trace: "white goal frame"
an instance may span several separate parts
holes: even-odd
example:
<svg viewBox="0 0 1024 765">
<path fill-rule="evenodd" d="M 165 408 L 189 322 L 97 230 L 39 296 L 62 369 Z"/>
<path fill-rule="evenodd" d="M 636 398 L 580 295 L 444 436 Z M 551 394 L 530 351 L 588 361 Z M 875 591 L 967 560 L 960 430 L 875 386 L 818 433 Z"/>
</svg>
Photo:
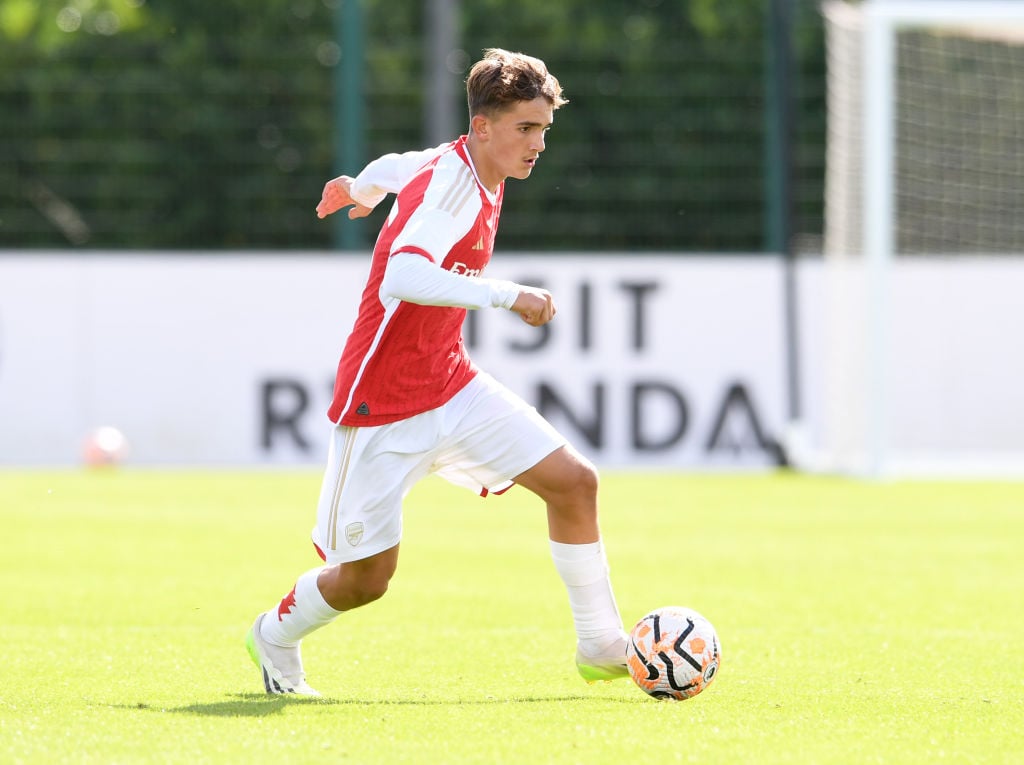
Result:
<svg viewBox="0 0 1024 765">
<path fill-rule="evenodd" d="M 862 31 L 861 46 L 862 117 L 860 122 L 863 169 L 861 193 L 864 318 L 864 392 L 863 453 L 855 464 L 831 465 L 831 469 L 873 478 L 892 476 L 889 432 L 890 396 L 888 331 L 891 312 L 889 289 L 891 264 L 896 253 L 896 188 L 895 184 L 897 33 L 917 27 L 972 27 L 986 29 L 1008 24 L 1024 27 L 1024 2 L 1013 0 L 865 0 L 857 7 L 844 7 L 838 2 L 824 2 L 826 14 L 857 13 Z"/>
</svg>

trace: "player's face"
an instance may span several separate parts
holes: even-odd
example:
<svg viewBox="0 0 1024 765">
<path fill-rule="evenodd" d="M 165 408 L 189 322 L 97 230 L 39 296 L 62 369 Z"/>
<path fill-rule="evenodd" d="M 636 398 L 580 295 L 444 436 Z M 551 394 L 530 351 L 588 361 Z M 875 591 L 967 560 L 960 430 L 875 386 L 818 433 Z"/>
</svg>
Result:
<svg viewBox="0 0 1024 765">
<path fill-rule="evenodd" d="M 483 183 L 493 189 L 503 180 L 508 177 L 524 179 L 530 175 L 540 155 L 545 150 L 545 136 L 553 121 L 553 107 L 543 96 L 530 101 L 521 101 L 497 115 L 487 118 L 477 117 L 483 122 L 473 124 L 480 139 L 481 157 L 473 157 Z"/>
</svg>

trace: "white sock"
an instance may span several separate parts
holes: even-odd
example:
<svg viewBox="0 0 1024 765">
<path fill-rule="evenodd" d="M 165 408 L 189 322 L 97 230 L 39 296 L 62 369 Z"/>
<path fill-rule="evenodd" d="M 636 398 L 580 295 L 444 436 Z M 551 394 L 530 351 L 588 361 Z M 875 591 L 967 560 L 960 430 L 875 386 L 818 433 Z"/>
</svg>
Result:
<svg viewBox="0 0 1024 765">
<path fill-rule="evenodd" d="M 580 649 L 588 656 L 602 655 L 610 646 L 623 640 L 622 624 L 611 586 L 607 559 L 601 542 L 582 544 L 567 544 L 550 541 L 550 547 L 555 566 L 567 589 Z"/>
<path fill-rule="evenodd" d="M 331 622 L 341 613 L 328 605 L 319 590 L 316 579 L 324 567 L 320 567 L 309 571 L 300 576 L 291 592 L 283 598 L 277 607 L 268 611 L 261 623 L 261 636 L 269 643 L 283 647 L 294 647 L 308 634 Z"/>
</svg>

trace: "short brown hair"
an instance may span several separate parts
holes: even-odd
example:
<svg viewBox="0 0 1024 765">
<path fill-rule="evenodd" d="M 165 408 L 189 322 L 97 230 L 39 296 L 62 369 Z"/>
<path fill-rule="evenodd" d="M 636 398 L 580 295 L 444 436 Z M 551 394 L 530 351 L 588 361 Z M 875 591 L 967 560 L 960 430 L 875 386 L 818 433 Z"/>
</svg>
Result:
<svg viewBox="0 0 1024 765">
<path fill-rule="evenodd" d="M 470 117 L 479 114 L 493 116 L 517 102 L 528 101 L 543 97 L 556 109 L 567 103 L 558 80 L 549 73 L 544 62 L 537 58 L 520 53 L 507 51 L 499 48 L 492 48 L 484 50 L 484 57 L 473 66 L 466 81 L 467 97 Z"/>
</svg>

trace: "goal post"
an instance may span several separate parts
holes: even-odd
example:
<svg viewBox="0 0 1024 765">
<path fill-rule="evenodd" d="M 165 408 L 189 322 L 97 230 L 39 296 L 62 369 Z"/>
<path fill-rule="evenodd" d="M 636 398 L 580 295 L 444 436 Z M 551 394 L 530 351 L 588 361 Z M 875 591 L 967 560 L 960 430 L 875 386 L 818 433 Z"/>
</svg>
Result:
<svg viewBox="0 0 1024 765">
<path fill-rule="evenodd" d="M 828 312 L 823 355 L 821 463 L 827 469 L 877 478 L 922 473 L 1024 473 L 1024 437 L 1003 431 L 999 419 L 1017 415 L 1024 432 L 1024 379 L 1017 403 L 1013 391 L 971 390 L 972 372 L 957 367 L 976 363 L 980 376 L 999 368 L 1000 355 L 1024 344 L 1024 315 L 1001 297 L 1011 284 L 1024 285 L 1024 2 L 991 0 L 871 0 L 857 3 L 829 0 L 822 5 L 827 34 L 829 115 L 826 165 L 824 253 Z M 955 343 L 928 336 L 929 321 L 938 335 L 966 304 L 986 304 L 988 289 L 1004 313 L 1003 321 L 1020 322 L 1013 333 L 993 324 L 973 326 L 965 312 Z M 947 307 L 932 298 L 936 287 L 952 301 Z M 943 392 L 927 388 L 937 382 L 952 381 Z"/>
</svg>

